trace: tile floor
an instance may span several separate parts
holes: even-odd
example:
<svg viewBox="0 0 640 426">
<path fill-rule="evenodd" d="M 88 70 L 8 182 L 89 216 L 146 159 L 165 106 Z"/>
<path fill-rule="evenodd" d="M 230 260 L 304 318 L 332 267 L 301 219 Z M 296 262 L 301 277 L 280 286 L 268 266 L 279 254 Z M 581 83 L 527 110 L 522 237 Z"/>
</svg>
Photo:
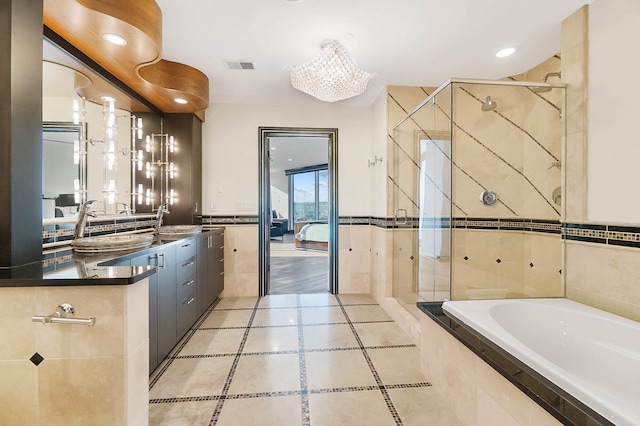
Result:
<svg viewBox="0 0 640 426">
<path fill-rule="evenodd" d="M 334 295 L 333 294 L 274 295 L 261 298 L 225 298 L 220 300 L 198 321 L 150 378 L 150 425 L 455 425 L 460 424 L 442 398 L 420 372 L 419 350 L 373 299 L 368 295 Z"/>
</svg>

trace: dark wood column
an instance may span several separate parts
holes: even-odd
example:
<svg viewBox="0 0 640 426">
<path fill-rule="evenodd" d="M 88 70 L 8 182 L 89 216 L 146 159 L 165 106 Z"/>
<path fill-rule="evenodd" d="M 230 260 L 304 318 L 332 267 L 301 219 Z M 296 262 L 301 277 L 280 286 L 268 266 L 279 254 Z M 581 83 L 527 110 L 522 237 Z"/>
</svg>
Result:
<svg viewBox="0 0 640 426">
<path fill-rule="evenodd" d="M 0 267 L 17 266 L 41 260 L 42 256 L 42 187 L 42 144 L 41 140 L 42 100 L 42 66 L 43 0 L 0 0 Z"/>
</svg>

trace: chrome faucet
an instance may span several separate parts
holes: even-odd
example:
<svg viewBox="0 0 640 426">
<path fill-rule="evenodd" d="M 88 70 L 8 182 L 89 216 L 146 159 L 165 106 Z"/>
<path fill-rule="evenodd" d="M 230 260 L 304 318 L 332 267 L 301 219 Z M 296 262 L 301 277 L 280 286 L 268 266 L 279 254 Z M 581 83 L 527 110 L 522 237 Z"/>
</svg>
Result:
<svg viewBox="0 0 640 426">
<path fill-rule="evenodd" d="M 167 203 L 159 205 L 159 206 L 157 210 L 156 223 L 156 225 L 154 229 L 154 233 L 157 234 L 159 233 L 160 227 L 162 223 L 164 213 L 165 214 L 170 214 Z"/>
<path fill-rule="evenodd" d="M 82 204 L 79 209 L 78 213 L 78 217 L 74 234 L 73 240 L 84 237 L 84 231 L 86 226 L 87 216 L 97 217 L 97 213 L 90 211 L 91 205 L 97 200 L 91 200 Z"/>
<path fill-rule="evenodd" d="M 130 215 L 131 213 L 131 209 L 128 204 L 124 203 L 116 203 L 116 212 L 117 214 L 121 214 Z M 122 210 L 117 210 L 118 206 L 122 205 Z"/>
</svg>

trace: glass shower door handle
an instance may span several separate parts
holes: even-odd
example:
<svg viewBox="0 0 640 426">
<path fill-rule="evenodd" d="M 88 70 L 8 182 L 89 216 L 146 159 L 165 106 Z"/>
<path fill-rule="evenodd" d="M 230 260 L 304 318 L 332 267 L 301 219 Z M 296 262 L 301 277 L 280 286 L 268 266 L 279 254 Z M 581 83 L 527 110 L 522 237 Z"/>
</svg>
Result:
<svg viewBox="0 0 640 426">
<path fill-rule="evenodd" d="M 402 208 L 399 208 L 394 211 L 394 224 L 401 225 L 407 224 L 408 222 L 408 215 L 407 210 Z M 398 215 L 399 211 L 404 213 L 403 218 L 401 222 L 400 223 L 398 219 Z"/>
</svg>

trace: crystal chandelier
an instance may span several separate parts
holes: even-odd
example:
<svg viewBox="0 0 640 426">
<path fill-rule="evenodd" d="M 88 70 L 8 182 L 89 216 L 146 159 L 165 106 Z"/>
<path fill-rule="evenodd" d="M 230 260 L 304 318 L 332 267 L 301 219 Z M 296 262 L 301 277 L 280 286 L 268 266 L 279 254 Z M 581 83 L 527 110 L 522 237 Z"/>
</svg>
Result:
<svg viewBox="0 0 640 426">
<path fill-rule="evenodd" d="M 335 40 L 328 40 L 321 44 L 322 51 L 319 56 L 304 64 L 291 67 L 291 82 L 293 87 L 322 101 L 333 102 L 350 98 L 362 94 L 366 89 L 368 81 L 375 76 L 360 69 L 345 47 Z"/>
</svg>

